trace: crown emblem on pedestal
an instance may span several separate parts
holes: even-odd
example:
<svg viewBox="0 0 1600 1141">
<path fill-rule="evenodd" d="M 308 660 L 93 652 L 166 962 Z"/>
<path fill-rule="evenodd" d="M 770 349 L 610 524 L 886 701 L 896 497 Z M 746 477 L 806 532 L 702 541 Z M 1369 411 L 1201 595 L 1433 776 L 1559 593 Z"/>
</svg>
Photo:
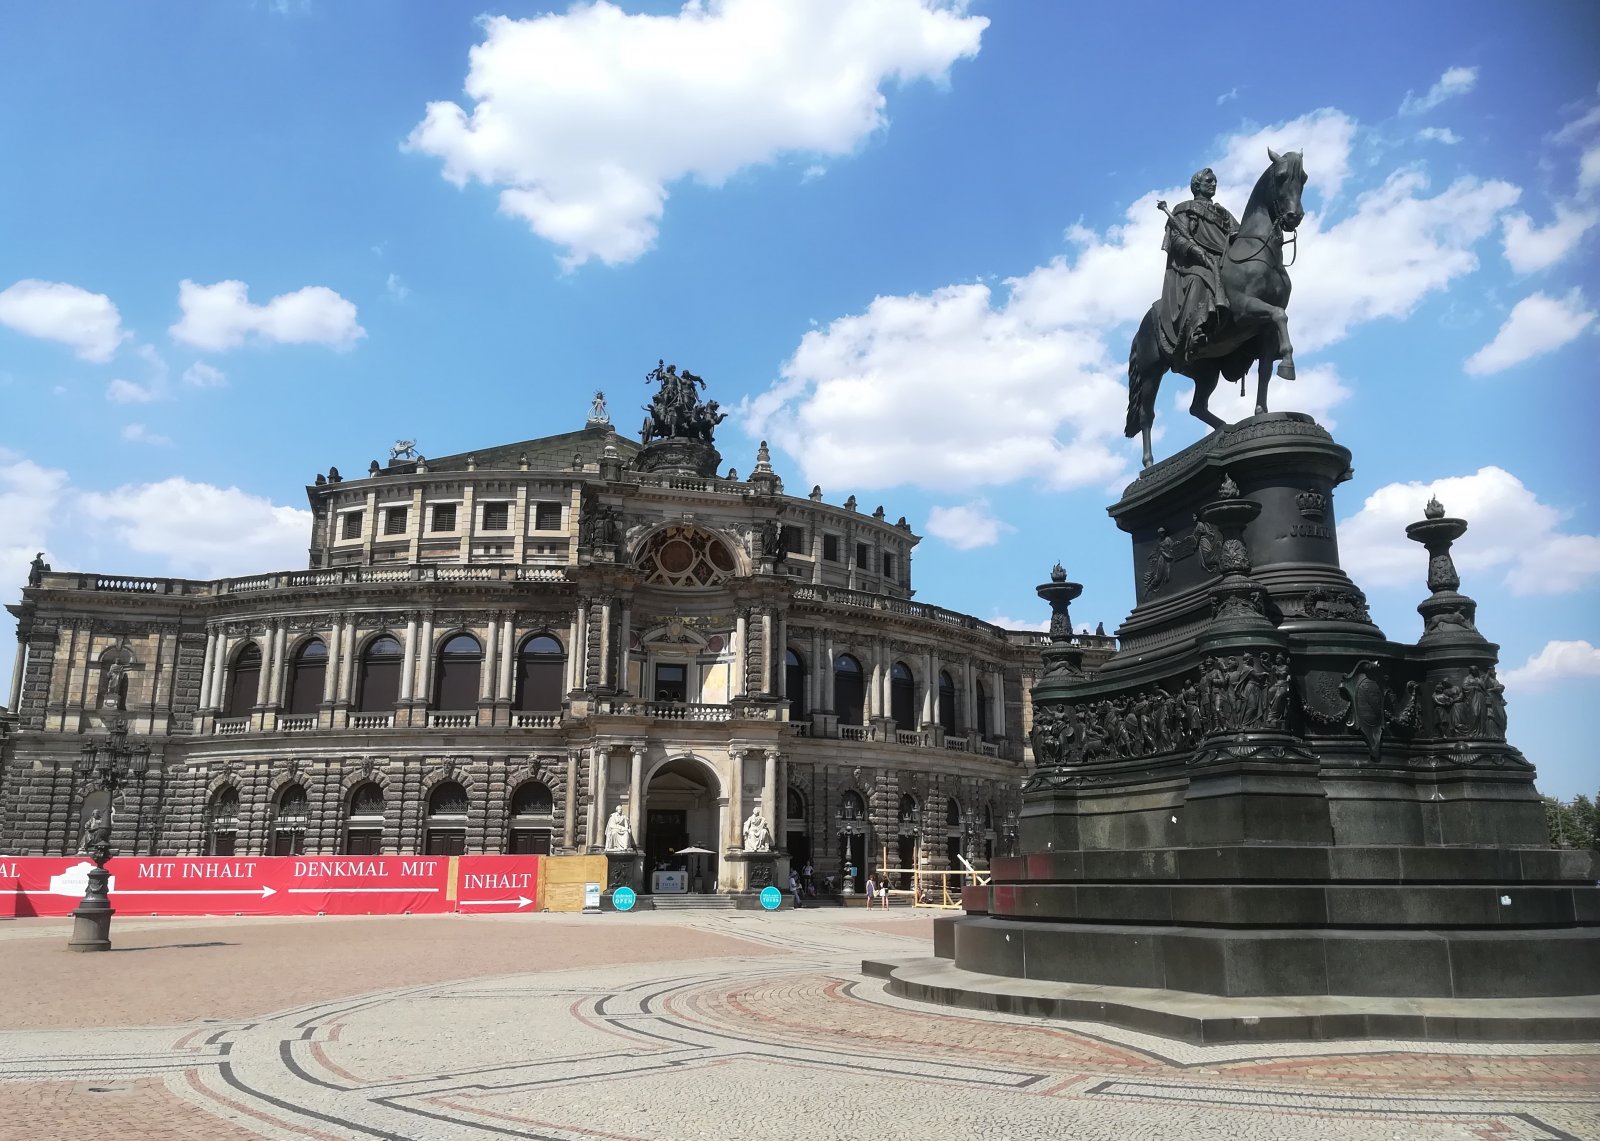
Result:
<svg viewBox="0 0 1600 1141">
<path fill-rule="evenodd" d="M 1308 489 L 1295 498 L 1300 515 L 1310 518 L 1321 519 L 1325 513 L 1327 497 L 1314 489 Z"/>
</svg>

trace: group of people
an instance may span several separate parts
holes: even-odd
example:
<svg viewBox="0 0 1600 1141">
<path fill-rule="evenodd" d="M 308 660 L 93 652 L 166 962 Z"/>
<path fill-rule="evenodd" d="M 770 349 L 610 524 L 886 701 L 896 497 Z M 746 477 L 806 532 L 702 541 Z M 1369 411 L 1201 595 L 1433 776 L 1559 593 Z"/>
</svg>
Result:
<svg viewBox="0 0 1600 1141">
<path fill-rule="evenodd" d="M 1503 686 L 1492 667 L 1486 671 L 1475 665 L 1470 667 L 1459 684 L 1446 678 L 1436 682 L 1431 701 L 1435 708 L 1435 735 L 1444 738 L 1475 738 L 1504 739 L 1506 724 L 1506 705 Z"/>
</svg>

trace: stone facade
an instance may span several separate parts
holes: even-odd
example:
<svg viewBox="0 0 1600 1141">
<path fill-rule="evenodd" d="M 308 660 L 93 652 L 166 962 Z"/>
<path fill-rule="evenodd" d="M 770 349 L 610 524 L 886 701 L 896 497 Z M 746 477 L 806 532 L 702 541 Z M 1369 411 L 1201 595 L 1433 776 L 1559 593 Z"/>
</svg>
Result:
<svg viewBox="0 0 1600 1141">
<path fill-rule="evenodd" d="M 636 469 L 637 445 L 594 422 L 585 430 L 436 460 L 393 462 L 352 480 L 331 472 L 306 489 L 314 517 L 307 569 L 209 581 L 44 571 L 9 610 L 19 622 L 18 660 L 9 713 L 0 716 L 0 852 L 60 855 L 76 848 L 83 783 L 75 768 L 83 746 L 119 717 L 153 753 L 147 773 L 124 789 L 115 816 L 115 845 L 127 854 L 594 851 L 614 807 L 623 806 L 649 864 L 690 843 L 712 851 L 696 869 L 706 890 L 743 890 L 739 825 L 759 804 L 781 848 L 826 875 L 852 864 L 947 867 L 957 851 L 978 865 L 1008 844 L 1029 760 L 1024 709 L 1042 639 L 912 600 L 911 562 L 918 539 L 904 521 L 787 494 L 762 453 L 748 479 Z M 1091 660 L 1114 649 L 1112 639 L 1083 639 Z"/>
</svg>

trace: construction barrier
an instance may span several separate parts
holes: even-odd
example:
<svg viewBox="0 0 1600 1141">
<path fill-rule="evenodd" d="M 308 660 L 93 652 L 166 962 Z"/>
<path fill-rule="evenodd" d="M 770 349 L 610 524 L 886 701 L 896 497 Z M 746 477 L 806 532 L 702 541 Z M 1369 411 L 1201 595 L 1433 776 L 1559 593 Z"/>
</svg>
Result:
<svg viewBox="0 0 1600 1141">
<path fill-rule="evenodd" d="M 348 915 L 465 912 L 474 914 L 538 910 L 541 857 L 524 855 L 402 856 L 349 856 L 195 857 L 118 856 L 108 862 L 110 903 L 120 914 L 178 916 L 227 915 Z M 0 917 L 67 916 L 81 901 L 92 862 L 80 857 L 0 857 Z"/>
</svg>

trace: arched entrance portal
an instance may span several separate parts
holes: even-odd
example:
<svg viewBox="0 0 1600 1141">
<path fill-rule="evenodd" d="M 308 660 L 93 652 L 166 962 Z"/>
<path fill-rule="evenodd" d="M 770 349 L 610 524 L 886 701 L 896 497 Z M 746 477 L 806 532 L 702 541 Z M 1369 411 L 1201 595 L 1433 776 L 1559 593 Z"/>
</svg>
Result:
<svg viewBox="0 0 1600 1141">
<path fill-rule="evenodd" d="M 720 787 L 715 773 L 708 765 L 691 757 L 680 757 L 662 764 L 650 777 L 646 791 L 642 844 L 645 854 L 644 887 L 654 891 L 655 871 L 684 871 L 684 886 L 689 893 L 715 893 L 717 885 L 720 844 Z M 710 854 L 680 854 L 683 848 L 706 848 Z"/>
</svg>

